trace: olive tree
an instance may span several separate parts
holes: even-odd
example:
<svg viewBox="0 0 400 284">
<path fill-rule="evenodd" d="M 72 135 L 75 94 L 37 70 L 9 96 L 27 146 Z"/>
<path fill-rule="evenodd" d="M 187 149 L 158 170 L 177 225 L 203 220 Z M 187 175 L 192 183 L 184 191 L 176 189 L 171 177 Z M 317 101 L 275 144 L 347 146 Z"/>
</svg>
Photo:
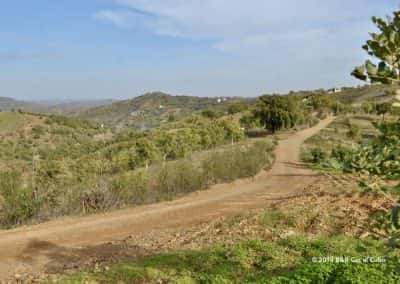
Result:
<svg viewBox="0 0 400 284">
<path fill-rule="evenodd" d="M 294 96 L 266 95 L 260 98 L 256 108 L 254 112 L 254 117 L 259 118 L 260 123 L 264 125 L 266 129 L 270 130 L 273 133 L 281 129 L 288 128 L 295 126 L 301 117 L 302 113 L 299 106 L 299 102 L 297 97 Z"/>
</svg>

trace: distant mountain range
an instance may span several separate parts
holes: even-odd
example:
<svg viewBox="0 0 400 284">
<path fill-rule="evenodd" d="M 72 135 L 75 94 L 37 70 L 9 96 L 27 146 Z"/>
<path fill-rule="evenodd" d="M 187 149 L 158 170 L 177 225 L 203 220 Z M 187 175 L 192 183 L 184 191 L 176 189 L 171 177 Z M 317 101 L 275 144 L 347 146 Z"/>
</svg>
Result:
<svg viewBox="0 0 400 284">
<path fill-rule="evenodd" d="M 17 100 L 12 98 L 4 97 L 0 97 L 0 111 L 22 110 L 24 111 L 42 113 L 47 113 L 63 115 L 72 115 L 77 113 L 77 112 L 104 105 L 111 104 L 117 100 L 106 99 L 102 100 L 90 100 L 68 101 L 63 102 L 51 101 L 32 102 Z"/>
</svg>

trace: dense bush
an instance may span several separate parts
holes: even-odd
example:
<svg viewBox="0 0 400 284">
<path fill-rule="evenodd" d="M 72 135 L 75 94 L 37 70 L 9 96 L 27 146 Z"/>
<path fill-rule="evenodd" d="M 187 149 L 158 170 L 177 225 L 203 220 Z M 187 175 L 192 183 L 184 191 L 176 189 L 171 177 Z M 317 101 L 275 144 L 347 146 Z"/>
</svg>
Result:
<svg viewBox="0 0 400 284">
<path fill-rule="evenodd" d="M 239 149 L 234 148 L 230 150 L 223 152 L 212 153 L 208 158 L 203 161 L 203 173 L 206 177 L 206 181 L 209 183 L 227 182 L 239 177 L 249 177 L 260 171 L 265 165 L 270 165 L 273 158 L 271 154 L 273 148 L 272 144 L 259 141 L 250 147 Z"/>
<path fill-rule="evenodd" d="M 348 126 L 349 130 L 347 134 L 348 136 L 356 141 L 360 139 L 361 131 L 360 126 L 356 124 L 353 124 L 348 121 Z"/>
<path fill-rule="evenodd" d="M 234 114 L 242 112 L 247 110 L 249 106 L 248 105 L 248 104 L 241 102 L 237 103 L 235 103 L 228 106 L 228 113 L 230 114 Z"/>
<path fill-rule="evenodd" d="M 292 96 L 266 95 L 259 98 L 259 101 L 255 110 L 254 111 L 254 117 L 259 120 L 261 124 L 265 126 L 265 128 L 273 132 L 282 129 L 294 127 L 294 126 L 302 121 L 304 117 L 304 109 L 301 108 L 302 104 L 300 97 Z"/>
<path fill-rule="evenodd" d="M 327 156 L 327 153 L 321 149 L 319 148 L 314 148 L 310 150 L 311 158 L 311 162 L 316 163 L 320 163 L 326 160 Z"/>
<path fill-rule="evenodd" d="M 192 161 L 184 159 L 176 162 L 169 163 L 159 169 L 154 179 L 154 182 L 150 191 L 156 196 L 157 200 L 170 199 L 178 195 L 191 192 L 198 190 L 205 189 L 207 182 L 202 173 L 202 169 L 195 166 Z"/>
<path fill-rule="evenodd" d="M 13 225 L 18 225 L 23 223 L 34 217 L 37 213 L 40 205 L 35 194 L 31 187 L 24 186 L 21 182 L 21 177 L 19 173 L 15 171 L 8 171 L 0 173 L 0 224 L 7 227 Z"/>
<path fill-rule="evenodd" d="M 212 119 L 216 119 L 221 117 L 225 114 L 221 111 L 215 110 L 208 109 L 210 110 L 205 110 L 201 112 L 201 115 L 207 118 Z"/>
</svg>

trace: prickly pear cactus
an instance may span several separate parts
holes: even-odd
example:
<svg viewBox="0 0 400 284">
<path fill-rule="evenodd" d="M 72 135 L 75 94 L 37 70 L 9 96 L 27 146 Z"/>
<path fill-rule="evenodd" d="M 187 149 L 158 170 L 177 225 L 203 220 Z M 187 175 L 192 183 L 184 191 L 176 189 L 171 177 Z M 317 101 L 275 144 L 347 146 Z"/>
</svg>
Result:
<svg viewBox="0 0 400 284">
<path fill-rule="evenodd" d="M 372 20 L 377 27 L 379 31 L 378 33 L 371 33 L 371 39 L 367 40 L 367 41 L 363 48 L 369 55 L 377 59 L 378 63 L 376 65 L 372 60 L 367 60 L 364 65 L 358 66 L 353 70 L 352 75 L 358 79 L 371 82 L 371 83 L 398 84 L 400 83 L 400 74 L 399 70 L 400 66 L 400 11 L 394 12 L 392 17 L 385 20 L 377 17 L 373 17 Z"/>
</svg>

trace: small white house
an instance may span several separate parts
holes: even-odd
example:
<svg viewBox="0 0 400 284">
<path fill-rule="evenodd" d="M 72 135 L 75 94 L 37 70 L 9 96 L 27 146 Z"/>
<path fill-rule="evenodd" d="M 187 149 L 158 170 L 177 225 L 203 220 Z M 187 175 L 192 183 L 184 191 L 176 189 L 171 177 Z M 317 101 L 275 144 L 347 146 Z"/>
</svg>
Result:
<svg viewBox="0 0 400 284">
<path fill-rule="evenodd" d="M 342 92 L 342 88 L 332 88 L 334 89 L 330 89 L 329 88 L 328 93 L 332 94 L 333 93 L 338 93 Z"/>
</svg>

